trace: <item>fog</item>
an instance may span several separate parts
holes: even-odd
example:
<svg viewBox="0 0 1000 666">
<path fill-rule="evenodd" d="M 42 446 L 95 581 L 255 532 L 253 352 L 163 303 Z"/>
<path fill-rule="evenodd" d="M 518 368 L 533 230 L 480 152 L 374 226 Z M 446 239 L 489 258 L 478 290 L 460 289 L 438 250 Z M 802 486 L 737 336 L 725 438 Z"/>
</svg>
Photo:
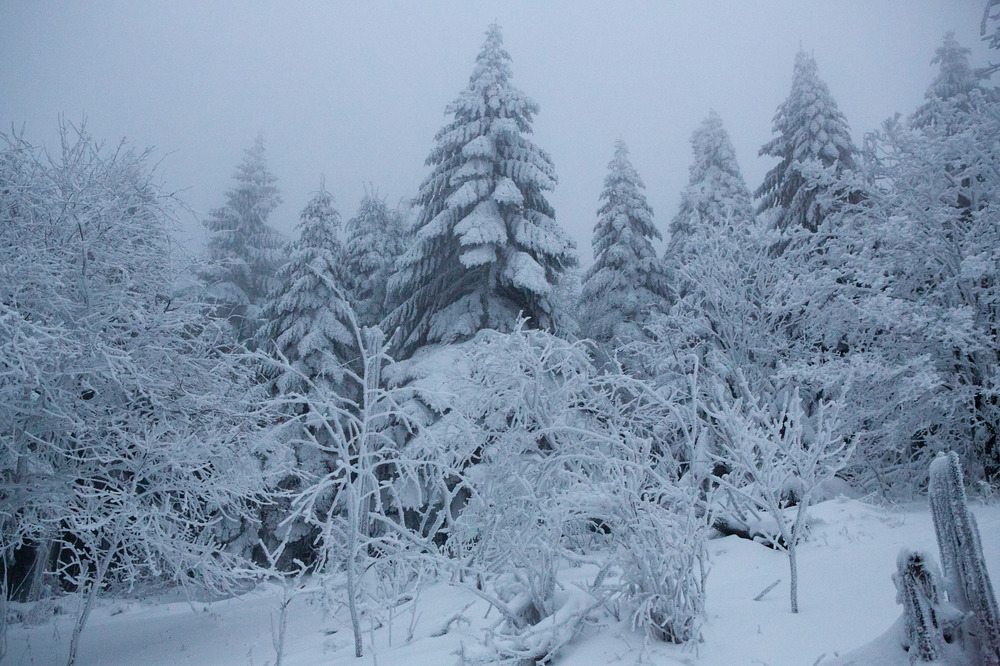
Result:
<svg viewBox="0 0 1000 666">
<path fill-rule="evenodd" d="M 850 123 L 856 142 L 895 112 L 907 113 L 919 104 L 936 71 L 930 61 L 945 32 L 952 29 L 979 65 L 988 58 L 978 36 L 983 0 L 794 2 L 462 2 L 131 2 L 73 3 L 9 0 L 0 4 L 0 122 L 55 150 L 59 117 L 77 124 L 84 118 L 90 134 L 113 143 L 125 136 L 137 145 L 156 147 L 163 182 L 193 208 L 183 216 L 185 237 L 196 249 L 204 239 L 196 217 L 221 204 L 234 167 L 260 131 L 285 201 L 270 221 L 289 234 L 322 173 L 344 219 L 351 218 L 367 186 L 394 203 L 414 195 L 428 170 L 424 165 L 435 133 L 447 121 L 443 111 L 465 86 L 487 25 L 497 20 L 503 27 L 516 85 L 542 106 L 534 126 L 536 143 L 552 155 L 560 183 L 550 196 L 557 218 L 577 242 L 584 265 L 590 261 L 590 238 L 605 170 L 618 137 L 628 142 L 661 230 L 666 230 L 687 179 L 690 134 L 712 107 L 722 116 L 735 144 L 748 186 L 755 188 L 773 161 L 756 153 L 770 137 L 773 112 L 789 91 L 794 56 L 800 46 L 815 55 L 821 74 Z"/>
</svg>

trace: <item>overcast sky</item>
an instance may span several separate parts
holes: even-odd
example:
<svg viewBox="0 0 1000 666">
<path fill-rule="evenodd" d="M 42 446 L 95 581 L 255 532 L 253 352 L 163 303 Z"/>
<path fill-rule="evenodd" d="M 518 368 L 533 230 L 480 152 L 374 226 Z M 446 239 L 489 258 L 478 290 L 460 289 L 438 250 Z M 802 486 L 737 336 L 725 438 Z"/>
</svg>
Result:
<svg viewBox="0 0 1000 666">
<path fill-rule="evenodd" d="M 47 2 L 40 0 L 0 0 L 0 119 L 5 133 L 24 124 L 28 140 L 54 148 L 59 113 L 75 123 L 85 116 L 93 136 L 115 142 L 123 136 L 162 155 L 161 178 L 201 215 L 219 205 L 244 148 L 262 131 L 285 203 L 273 215 L 272 224 L 289 234 L 322 173 L 344 219 L 352 216 L 369 182 L 392 203 L 414 195 L 427 172 L 424 162 L 436 131 L 447 121 L 443 111 L 465 86 L 489 22 L 502 24 L 516 85 L 541 104 L 533 139 L 553 156 L 560 184 L 550 196 L 558 220 L 577 241 L 584 264 L 591 261 L 590 239 L 606 167 L 618 137 L 628 142 L 661 230 L 666 230 L 687 179 L 691 133 L 712 107 L 720 114 L 732 137 L 749 187 L 755 188 L 774 160 L 757 157 L 758 148 L 770 138 L 773 112 L 789 91 L 794 56 L 800 45 L 816 57 L 820 73 L 850 123 L 856 141 L 896 111 L 907 113 L 919 104 L 937 69 L 929 63 L 944 33 L 952 29 L 980 65 L 990 55 L 979 41 L 978 28 L 985 0 L 913 0 L 614 2 L 551 0 L 543 2 L 482 2 L 470 0 L 414 2 L 237 2 L 193 1 Z M 186 235 L 200 242 L 201 228 L 189 217 Z"/>
</svg>

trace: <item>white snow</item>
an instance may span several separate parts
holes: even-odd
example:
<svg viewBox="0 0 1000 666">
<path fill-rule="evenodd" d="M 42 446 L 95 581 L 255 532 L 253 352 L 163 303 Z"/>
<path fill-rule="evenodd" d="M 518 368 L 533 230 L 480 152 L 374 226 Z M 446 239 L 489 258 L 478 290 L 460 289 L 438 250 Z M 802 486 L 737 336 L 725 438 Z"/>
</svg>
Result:
<svg viewBox="0 0 1000 666">
<path fill-rule="evenodd" d="M 800 614 L 789 613 L 787 564 L 785 554 L 734 536 L 710 540 L 711 564 L 707 586 L 707 618 L 702 645 L 683 647 L 654 642 L 605 611 L 592 613 L 594 621 L 564 647 L 555 663 L 578 666 L 641 663 L 728 666 L 739 664 L 807 665 L 846 654 L 886 633 L 901 614 L 891 579 L 898 551 L 904 546 L 938 553 L 927 501 L 903 507 L 881 508 L 841 497 L 814 506 L 809 539 L 800 545 Z M 282 592 L 277 585 L 266 585 L 244 595 L 212 603 L 159 600 L 101 602 L 85 631 L 79 655 L 79 666 L 103 664 L 185 665 L 275 664 L 271 627 Z M 438 582 L 425 586 L 415 598 L 396 607 L 391 627 L 365 628 L 365 658 L 355 660 L 346 609 L 333 600 L 331 614 L 325 614 L 318 591 L 306 589 L 290 605 L 283 664 L 368 664 L 410 666 L 460 664 L 458 652 L 463 649 L 468 658 L 484 654 L 481 644 L 484 630 L 497 622 L 496 611 L 487 614 L 487 603 L 468 590 Z M 8 664 L 63 664 L 72 627 L 72 615 L 49 616 L 43 623 L 14 623 L 9 632 Z M 1000 579 L 1000 505 L 973 505 L 993 583 Z M 569 590 L 593 577 L 595 571 L 583 566 L 562 570 L 559 581 Z M 880 666 L 909 663 L 892 649 L 891 634 L 885 637 L 881 655 L 868 651 Z M 778 578 L 782 581 L 759 602 L 753 598 Z M 61 603 L 70 614 L 76 611 L 74 598 Z"/>
</svg>

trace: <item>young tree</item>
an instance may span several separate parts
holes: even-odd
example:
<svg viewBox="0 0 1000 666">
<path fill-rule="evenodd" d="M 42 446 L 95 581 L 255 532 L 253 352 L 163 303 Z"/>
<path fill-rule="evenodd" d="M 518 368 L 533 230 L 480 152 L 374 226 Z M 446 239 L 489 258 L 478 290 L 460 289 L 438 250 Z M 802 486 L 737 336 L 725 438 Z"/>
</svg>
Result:
<svg viewBox="0 0 1000 666">
<path fill-rule="evenodd" d="M 351 300 L 362 326 L 378 326 L 388 312 L 387 301 L 387 286 L 395 261 L 406 249 L 407 234 L 400 211 L 389 209 L 384 200 L 373 193 L 366 193 L 355 216 L 347 222 L 346 261 L 351 278 Z"/>
<path fill-rule="evenodd" d="M 645 187 L 639 175 L 629 160 L 629 150 L 620 139 L 616 144 L 615 155 L 609 164 L 593 239 L 595 263 L 587 273 L 582 286 L 581 301 L 585 312 L 586 332 L 595 341 L 606 343 L 615 340 L 619 345 L 644 337 L 644 326 L 650 315 L 665 310 L 669 297 L 668 280 L 662 263 L 656 255 L 651 240 L 663 238 L 653 222 L 653 212 L 642 191 Z"/>
<path fill-rule="evenodd" d="M 790 604 L 792 613 L 798 613 L 798 577 L 797 544 L 802 537 L 806 518 L 813 494 L 824 481 L 832 478 L 846 463 L 852 452 L 851 446 L 834 433 L 838 430 L 825 413 L 829 406 L 820 402 L 811 418 L 806 414 L 796 390 L 783 395 L 778 403 L 771 405 L 740 400 L 732 401 L 720 391 L 714 401 L 717 407 L 705 406 L 711 418 L 718 428 L 721 453 L 716 459 L 729 471 L 720 479 L 725 487 L 735 492 L 739 502 L 767 513 L 774 526 L 760 530 L 770 534 L 772 542 L 781 544 L 786 551 L 790 569 Z M 793 518 L 785 512 L 789 496 L 797 502 Z"/>
<path fill-rule="evenodd" d="M 392 423 L 408 419 L 398 408 L 400 389 L 385 389 L 380 375 L 392 361 L 386 354 L 384 336 L 379 328 L 358 329 L 352 317 L 352 330 L 359 353 L 359 372 L 346 371 L 345 383 L 352 385 L 348 390 L 305 381 L 304 392 L 288 397 L 307 406 L 299 418 L 305 426 L 296 447 L 310 447 L 334 463 L 327 472 L 310 479 L 294 492 L 292 511 L 285 521 L 306 520 L 318 529 L 316 570 L 325 586 L 346 596 L 357 658 L 364 654 L 360 620 L 362 611 L 379 613 L 395 600 L 380 600 L 376 588 L 387 577 L 401 574 L 404 585 L 412 585 L 429 557 L 438 553 L 433 539 L 441 530 L 449 514 L 445 511 L 425 514 L 415 529 L 406 520 L 407 511 L 413 507 L 415 493 L 435 504 L 448 506 L 455 497 L 444 480 L 455 477 L 455 472 L 443 461 L 414 454 L 414 449 L 399 446 L 393 438 Z M 343 392 L 358 396 L 354 399 L 344 399 Z"/>
<path fill-rule="evenodd" d="M 721 233 L 743 232 L 755 221 L 751 197 L 740 170 L 732 143 L 717 113 L 713 109 L 692 136 L 693 161 L 689 169 L 689 183 L 682 193 L 679 211 L 670 224 L 670 243 L 666 257 L 675 264 L 683 263 L 689 248 L 688 239 L 699 230 L 714 226 Z"/>
<path fill-rule="evenodd" d="M 826 213 L 817 202 L 818 189 L 802 170 L 808 163 L 815 162 L 839 175 L 846 170 L 854 170 L 856 149 L 850 136 L 847 120 L 839 110 L 826 85 L 819 77 L 815 59 L 800 50 L 796 57 L 791 91 L 788 97 L 778 108 L 773 120 L 773 131 L 777 136 L 760 149 L 759 154 L 776 157 L 781 161 L 766 174 L 764 181 L 754 194 L 761 199 L 757 213 L 773 211 L 771 225 L 780 230 L 804 228 L 815 233 Z"/>
<path fill-rule="evenodd" d="M 268 294 L 275 286 L 275 273 L 281 262 L 282 236 L 267 224 L 269 216 L 281 201 L 274 177 L 267 166 L 263 137 L 259 135 L 234 172 L 235 186 L 226 192 L 226 205 L 211 211 L 210 217 L 202 223 L 209 232 L 205 263 L 200 275 L 208 286 L 210 299 L 215 305 L 216 316 L 227 319 L 234 327 L 241 342 L 251 341 L 259 326 L 260 309 Z"/>
<path fill-rule="evenodd" d="M 510 56 L 503 47 L 500 26 L 490 25 L 466 89 L 445 111 L 455 118 L 436 134 L 436 144 L 426 162 L 434 168 L 422 185 L 416 202 L 422 207 L 411 249 L 401 256 L 389 285 L 390 296 L 400 303 L 386 319 L 389 326 L 402 328 L 402 348 L 410 353 L 421 344 L 469 339 L 480 329 L 511 330 L 521 312 L 535 327 L 546 329 L 553 327 L 550 295 L 563 270 L 576 264 L 574 245 L 555 222 L 553 210 L 543 194 L 554 187 L 556 178 L 551 158 L 530 140 L 531 124 L 539 106 L 511 84 Z"/>
</svg>

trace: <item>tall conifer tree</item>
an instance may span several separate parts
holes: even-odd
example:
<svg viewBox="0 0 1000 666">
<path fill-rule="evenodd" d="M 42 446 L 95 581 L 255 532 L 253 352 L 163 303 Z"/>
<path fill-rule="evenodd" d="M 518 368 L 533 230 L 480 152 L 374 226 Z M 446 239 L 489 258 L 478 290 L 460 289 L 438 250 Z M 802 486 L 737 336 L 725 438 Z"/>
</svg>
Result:
<svg viewBox="0 0 1000 666">
<path fill-rule="evenodd" d="M 292 368 L 276 377 L 276 390 L 281 393 L 307 390 L 305 379 L 321 385 L 336 386 L 341 382 L 345 365 L 357 356 L 355 336 L 351 322 L 352 316 L 345 287 L 350 277 L 346 267 L 344 249 L 338 237 L 340 218 L 334 207 L 332 196 L 322 186 L 300 214 L 300 238 L 290 245 L 290 258 L 277 275 L 278 288 L 272 294 L 264 310 L 266 322 L 260 333 L 259 339 L 273 341 L 277 349 L 287 360 Z"/>
<path fill-rule="evenodd" d="M 938 74 L 925 94 L 926 102 L 917 109 L 909 119 L 911 127 L 922 129 L 933 126 L 937 129 L 952 134 L 961 130 L 962 126 L 953 126 L 956 115 L 955 110 L 964 115 L 970 111 L 972 93 L 979 88 L 980 78 L 972 67 L 969 60 L 971 49 L 962 47 L 956 39 L 953 32 L 947 32 L 931 63 L 940 65 Z"/>
<path fill-rule="evenodd" d="M 754 222 L 754 214 L 751 196 L 741 173 L 732 143 L 719 116 L 713 109 L 692 136 L 693 160 L 689 169 L 689 183 L 682 193 L 680 207 L 670 226 L 670 247 L 668 257 L 675 261 L 681 260 L 687 249 L 688 241 L 692 235 L 707 228 L 736 230 L 743 229 Z"/>
<path fill-rule="evenodd" d="M 551 293 L 563 270 L 577 263 L 573 244 L 554 220 L 554 212 L 543 193 L 556 185 L 555 170 L 549 155 L 530 140 L 531 124 L 539 106 L 511 84 L 510 56 L 503 47 L 500 26 L 491 25 L 465 91 L 445 110 L 455 118 L 439 131 L 427 163 L 434 169 L 422 185 L 416 201 L 422 208 L 411 249 L 401 257 L 389 285 L 390 295 L 399 304 L 387 319 L 387 325 L 402 328 L 404 350 L 411 351 L 423 343 L 448 342 L 469 338 L 483 328 L 510 330 L 521 312 L 533 327 L 549 329 L 553 325 Z"/>
<path fill-rule="evenodd" d="M 204 225 L 209 232 L 206 251 L 206 262 L 201 274 L 209 289 L 209 297 L 216 305 L 216 314 L 230 320 L 242 342 L 251 339 L 259 324 L 260 308 L 271 289 L 275 286 L 275 272 L 280 264 L 283 241 L 282 236 L 267 224 L 269 216 L 281 201 L 275 178 L 267 166 L 263 137 L 258 136 L 253 147 L 247 149 L 243 159 L 234 172 L 235 186 L 226 192 L 226 204 L 212 211 Z"/>
</svg>

